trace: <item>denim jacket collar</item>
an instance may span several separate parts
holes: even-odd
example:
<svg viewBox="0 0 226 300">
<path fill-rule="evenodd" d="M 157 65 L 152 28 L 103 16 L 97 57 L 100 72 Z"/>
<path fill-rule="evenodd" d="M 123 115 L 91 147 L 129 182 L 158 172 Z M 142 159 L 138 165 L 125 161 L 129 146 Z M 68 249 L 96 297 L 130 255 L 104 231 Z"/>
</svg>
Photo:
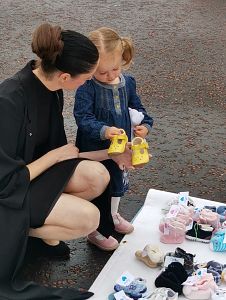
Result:
<svg viewBox="0 0 226 300">
<path fill-rule="evenodd" d="M 105 87 L 103 88 L 114 90 L 116 87 L 117 89 L 125 86 L 125 79 L 123 75 L 124 74 L 120 74 L 120 82 L 117 84 L 107 84 L 100 82 L 96 79 L 93 77 L 92 79 L 94 82 L 102 87 Z"/>
</svg>

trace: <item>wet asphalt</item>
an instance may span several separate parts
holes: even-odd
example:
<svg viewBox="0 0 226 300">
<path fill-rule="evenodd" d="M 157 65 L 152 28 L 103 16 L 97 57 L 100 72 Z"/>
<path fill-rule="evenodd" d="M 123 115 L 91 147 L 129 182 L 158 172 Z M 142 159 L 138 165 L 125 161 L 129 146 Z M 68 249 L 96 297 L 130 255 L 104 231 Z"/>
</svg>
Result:
<svg viewBox="0 0 226 300">
<path fill-rule="evenodd" d="M 150 188 L 172 192 L 188 191 L 193 196 L 226 203 L 226 146 L 225 142 L 226 130 L 226 63 L 226 0 L 145 0 L 129 1 L 125 0 L 85 1 L 80 0 L 72 1 L 47 0 L 39 1 L 16 0 L 12 1 L 1 0 L 0 9 L 0 80 L 12 75 L 30 59 L 34 57 L 30 49 L 31 33 L 37 25 L 47 21 L 85 34 L 99 26 L 109 26 L 119 31 L 121 35 L 133 37 L 136 53 L 133 66 L 128 72 L 136 77 L 138 91 L 147 110 L 154 119 L 154 126 L 148 140 L 153 158 L 145 168 L 130 173 L 130 190 L 122 199 L 120 207 L 121 214 L 131 220 L 141 207 Z M 46 285 L 57 286 L 72 286 L 89 288 L 111 255 L 87 244 L 86 239 L 67 242 L 71 250 L 71 259 L 67 261 L 49 261 L 45 259 L 30 258 L 24 267 L 24 276 Z M 66 131 L 69 141 L 74 142 L 76 128 L 72 113 L 73 107 L 73 93 L 66 93 L 64 114 Z M 122 236 L 114 235 L 120 240 Z"/>
</svg>

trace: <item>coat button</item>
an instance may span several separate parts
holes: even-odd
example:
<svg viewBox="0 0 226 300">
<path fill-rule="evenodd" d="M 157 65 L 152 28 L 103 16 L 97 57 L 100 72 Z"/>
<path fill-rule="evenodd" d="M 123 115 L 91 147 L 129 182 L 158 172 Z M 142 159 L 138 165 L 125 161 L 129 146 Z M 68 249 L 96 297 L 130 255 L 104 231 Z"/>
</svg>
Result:
<svg viewBox="0 0 226 300">
<path fill-rule="evenodd" d="M 29 134 L 30 138 L 32 135 L 31 131 Z"/>
</svg>

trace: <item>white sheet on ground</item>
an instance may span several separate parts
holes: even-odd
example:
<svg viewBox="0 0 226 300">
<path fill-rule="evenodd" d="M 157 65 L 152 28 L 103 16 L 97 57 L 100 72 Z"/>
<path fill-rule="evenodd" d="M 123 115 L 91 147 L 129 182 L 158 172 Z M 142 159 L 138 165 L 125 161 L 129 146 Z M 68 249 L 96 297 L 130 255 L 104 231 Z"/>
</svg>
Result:
<svg viewBox="0 0 226 300">
<path fill-rule="evenodd" d="M 136 250 L 142 250 L 146 244 L 156 244 L 161 248 L 164 253 L 169 252 L 174 252 L 176 247 L 180 247 L 186 251 L 191 253 L 196 254 L 196 261 L 200 263 L 212 260 L 222 263 L 226 263 L 226 253 L 213 252 L 209 248 L 209 244 L 200 243 L 186 240 L 183 244 L 176 245 L 168 244 L 164 244 L 159 241 L 160 236 L 158 227 L 160 220 L 163 215 L 161 210 L 171 199 L 175 198 L 177 194 L 158 190 L 150 189 L 147 195 L 144 205 L 135 218 L 133 223 L 135 227 L 134 232 L 125 236 L 122 240 L 118 249 L 113 254 L 97 277 L 90 289 L 95 295 L 89 299 L 96 300 L 108 300 L 108 295 L 114 292 L 113 287 L 116 281 L 124 271 L 128 271 L 135 276 L 145 278 L 147 281 L 148 291 L 152 291 L 155 289 L 154 282 L 160 271 L 160 269 L 151 269 L 144 264 L 135 257 Z M 191 197 L 197 206 L 210 205 L 222 206 L 222 203 Z M 180 295 L 179 299 L 187 299 Z"/>
</svg>

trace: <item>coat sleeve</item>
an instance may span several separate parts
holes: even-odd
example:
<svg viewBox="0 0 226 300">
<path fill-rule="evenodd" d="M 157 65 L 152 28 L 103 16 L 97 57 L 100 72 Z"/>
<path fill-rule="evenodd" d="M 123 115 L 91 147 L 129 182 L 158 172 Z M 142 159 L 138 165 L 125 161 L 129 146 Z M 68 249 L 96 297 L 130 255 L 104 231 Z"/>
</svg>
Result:
<svg viewBox="0 0 226 300">
<path fill-rule="evenodd" d="M 28 168 L 22 158 L 18 156 L 17 152 L 21 129 L 24 121 L 25 111 L 25 107 L 20 100 L 21 96 L 19 93 L 10 93 L 10 85 L 3 83 L 0 86 L 0 204 L 8 207 L 18 209 L 22 208 L 23 202 L 27 192 L 30 182 L 30 177 Z"/>
<path fill-rule="evenodd" d="M 97 120 L 97 119 L 94 113 L 95 91 L 94 87 L 92 85 L 89 81 L 86 83 L 77 90 L 75 95 L 74 114 L 75 120 L 77 125 L 79 129 L 83 134 L 96 141 L 98 141 L 102 140 L 104 135 L 102 131 L 103 131 L 103 128 L 106 128 L 107 124 L 104 122 Z"/>
<path fill-rule="evenodd" d="M 146 125 L 146 127 L 150 130 L 153 125 L 153 118 L 149 116 L 146 110 L 142 104 L 140 98 L 137 93 L 136 88 L 136 83 L 135 79 L 131 76 L 127 76 L 129 92 L 128 106 L 131 108 L 136 109 L 136 110 L 141 112 L 144 114 L 144 118 L 141 123 L 141 124 Z"/>
</svg>

